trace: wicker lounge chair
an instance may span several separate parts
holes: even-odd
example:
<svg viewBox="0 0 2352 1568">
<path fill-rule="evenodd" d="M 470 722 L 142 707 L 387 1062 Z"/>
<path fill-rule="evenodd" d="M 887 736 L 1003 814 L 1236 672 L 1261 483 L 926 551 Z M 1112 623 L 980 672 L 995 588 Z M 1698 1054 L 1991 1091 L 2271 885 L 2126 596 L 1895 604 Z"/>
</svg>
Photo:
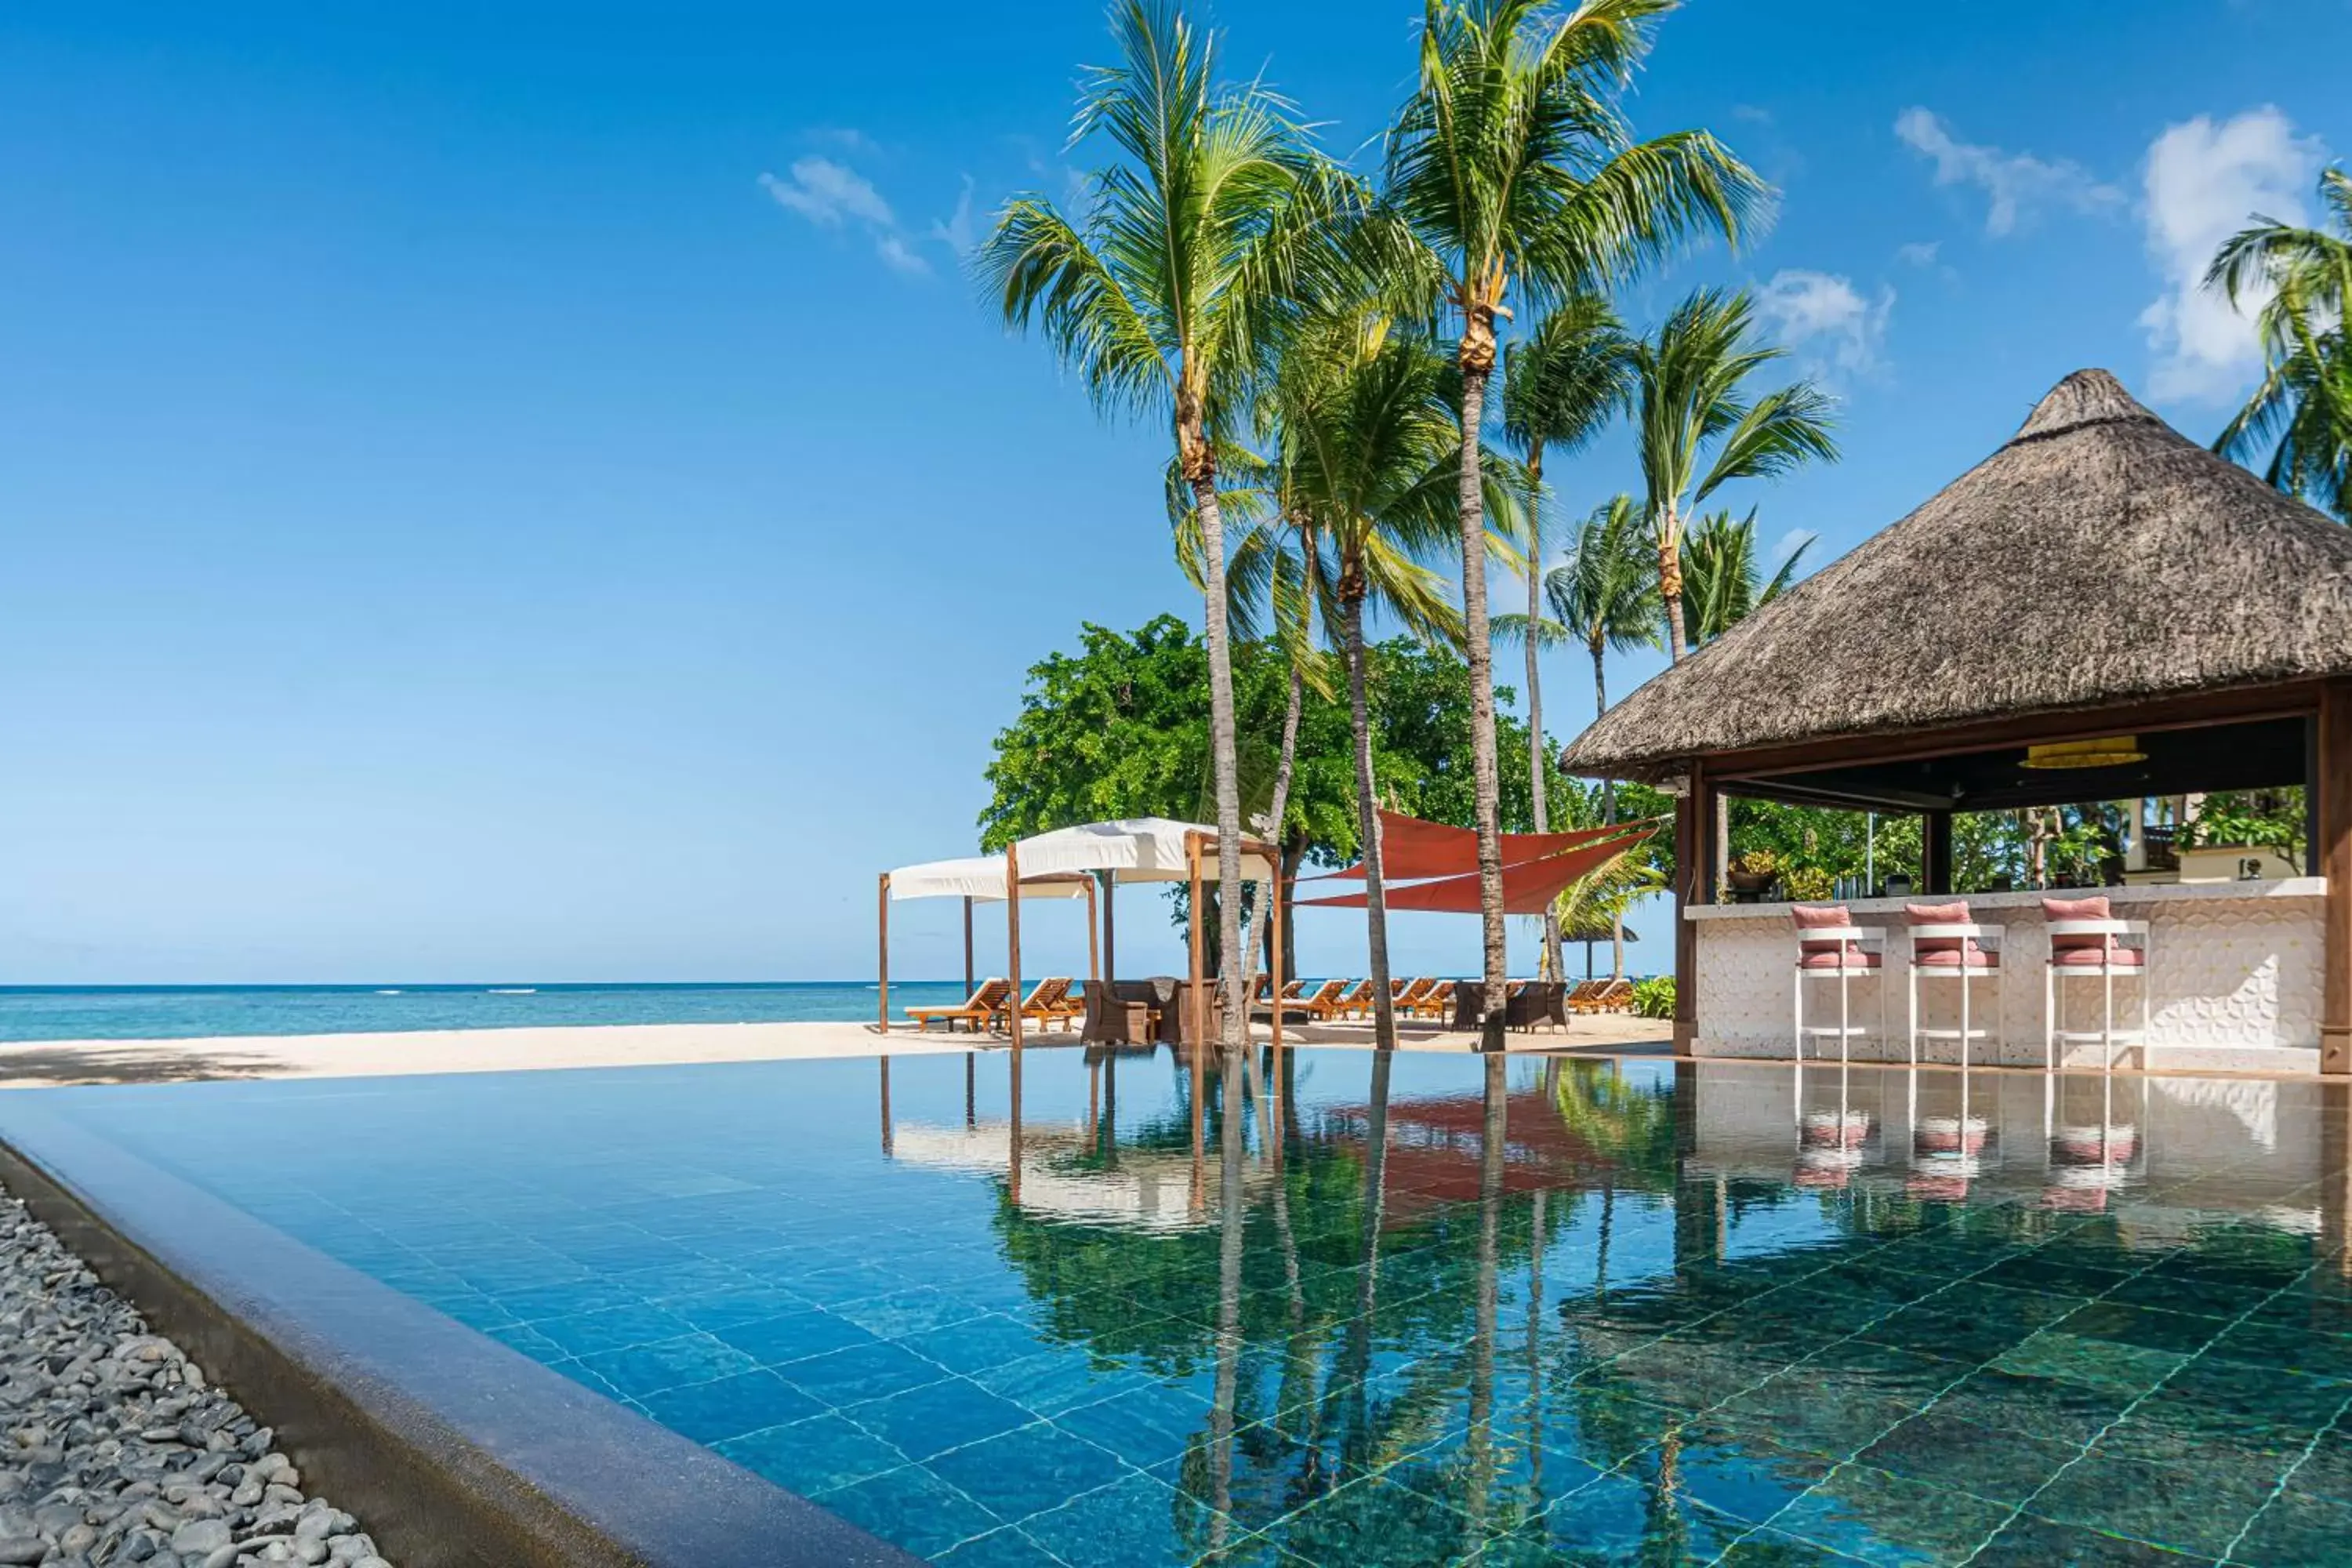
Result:
<svg viewBox="0 0 2352 1568">
<path fill-rule="evenodd" d="M 1011 982 L 1000 977 L 992 977 L 981 984 L 963 1004 L 951 1006 L 911 1007 L 906 1009 L 907 1016 L 916 1021 L 919 1032 L 935 1020 L 944 1021 L 950 1034 L 960 1020 L 976 1033 L 1004 1009 L 1011 994 Z"/>
</svg>

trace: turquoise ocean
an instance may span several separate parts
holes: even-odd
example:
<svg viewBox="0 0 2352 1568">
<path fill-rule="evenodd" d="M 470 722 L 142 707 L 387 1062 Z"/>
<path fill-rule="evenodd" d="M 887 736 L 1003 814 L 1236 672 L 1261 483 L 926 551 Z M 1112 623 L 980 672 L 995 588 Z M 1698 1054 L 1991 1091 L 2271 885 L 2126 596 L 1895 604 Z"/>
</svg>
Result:
<svg viewBox="0 0 2352 1568">
<path fill-rule="evenodd" d="M 378 984 L 374 985 L 0 987 L 0 1042 L 69 1039 L 126 1039 L 571 1026 L 863 1020 L 876 1016 L 878 994 L 873 982 L 637 984 L 543 984 L 519 982 L 494 985 Z M 891 1009 L 959 1001 L 966 994 L 961 981 L 894 981 L 891 986 Z"/>
</svg>

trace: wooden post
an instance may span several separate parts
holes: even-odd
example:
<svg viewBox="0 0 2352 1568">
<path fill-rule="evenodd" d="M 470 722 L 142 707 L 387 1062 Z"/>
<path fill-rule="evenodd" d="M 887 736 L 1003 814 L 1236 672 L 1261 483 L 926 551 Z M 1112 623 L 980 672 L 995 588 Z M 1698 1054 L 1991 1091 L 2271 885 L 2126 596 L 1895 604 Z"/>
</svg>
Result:
<svg viewBox="0 0 2352 1568">
<path fill-rule="evenodd" d="M 1097 929 L 1096 919 L 1096 882 L 1089 874 L 1084 883 L 1087 910 L 1089 959 L 1088 975 L 1090 984 L 1099 982 L 1101 975 Z"/>
<path fill-rule="evenodd" d="M 887 934 L 890 873 L 883 872 L 879 878 L 877 904 L 878 908 L 878 930 L 879 1032 L 887 1034 L 889 1030 Z"/>
<path fill-rule="evenodd" d="M 1102 880 L 1100 916 L 1102 933 L 1103 976 L 1107 985 L 1116 985 L 1115 914 L 1117 873 L 1112 870 L 1100 873 Z"/>
<path fill-rule="evenodd" d="M 1020 946 L 1020 905 L 1017 843 L 1006 847 L 1006 882 L 1008 958 L 1011 989 L 1007 1001 L 1010 1043 L 1013 1055 L 1013 1080 L 1017 1092 L 1020 1056 L 1023 1041 L 1021 952 Z M 1013 1178 L 1017 1193 L 1017 1171 Z M 1015 1111 L 1015 1127 L 1019 1119 Z"/>
<path fill-rule="evenodd" d="M 1202 1098 L 1206 1090 L 1202 1044 L 1205 1032 L 1203 999 L 1204 962 L 1201 939 L 1203 908 L 1201 835 L 1188 832 L 1186 841 L 1190 903 L 1188 926 L 1189 966 L 1186 1026 L 1191 1058 L 1192 1119 L 1196 1170 L 1204 1142 L 1204 1116 Z"/>
<path fill-rule="evenodd" d="M 975 988 L 973 952 L 973 900 L 968 895 L 962 898 L 963 974 L 965 991 L 968 998 Z"/>
<path fill-rule="evenodd" d="M 1675 986 L 1673 1046 L 1676 1055 L 1689 1054 L 1696 1031 L 1696 926 L 1686 916 L 1687 906 L 1706 901 L 1702 890 L 1709 862 L 1705 853 L 1700 825 L 1711 814 L 1704 798 L 1705 791 L 1697 767 L 1691 768 L 1686 792 L 1675 800 L 1675 870 L 1673 887 L 1674 965 Z"/>
<path fill-rule="evenodd" d="M 1952 811 L 1947 809 L 1925 812 L 1922 817 L 1922 892 L 1934 895 L 1948 895 L 1952 890 L 1953 870 Z"/>
<path fill-rule="evenodd" d="M 2318 742 L 2319 844 L 2318 864 L 2326 881 L 2323 924 L 2323 1000 L 2321 1020 L 2321 1072 L 2335 1075 L 2352 1073 L 2352 682 L 2330 682 L 2323 692 Z"/>
</svg>

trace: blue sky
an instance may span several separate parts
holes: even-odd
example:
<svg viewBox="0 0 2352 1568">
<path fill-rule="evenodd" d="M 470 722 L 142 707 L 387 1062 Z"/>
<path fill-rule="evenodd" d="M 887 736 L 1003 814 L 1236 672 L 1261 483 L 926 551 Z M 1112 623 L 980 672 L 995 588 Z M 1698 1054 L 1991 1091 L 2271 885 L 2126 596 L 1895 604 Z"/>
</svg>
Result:
<svg viewBox="0 0 2352 1568">
<path fill-rule="evenodd" d="M 1158 509 L 1160 432 L 1103 426 L 1037 345 L 1008 338 L 961 277 L 957 248 L 1014 188 L 1067 189 L 1062 141 L 1077 67 L 1107 53 L 1097 5 L 842 7 L 763 5 L 150 5 L 35 2 L 0 16 L 0 981 L 54 982 L 789 978 L 871 973 L 873 872 L 887 863 L 968 851 L 990 737 L 1014 710 L 1023 670 L 1091 619 L 1120 626 L 1187 604 Z M 2109 366 L 2192 436 L 2210 437 L 2247 380 L 2244 333 L 2184 280 L 2248 210 L 2305 211 L 2318 162 L 2352 148 L 2342 77 L 2352 12 L 2341 0 L 2203 0 L 1985 8 L 1697 2 L 1669 20 L 1631 109 L 1642 131 L 1711 126 L 1782 187 L 1779 225 L 1744 255 L 1703 249 L 1623 292 L 1642 321 L 1701 280 L 1755 285 L 1796 357 L 1841 394 L 1846 460 L 1752 495 L 1769 539 L 1814 532 L 1818 562 L 1894 520 L 2004 438 L 2047 385 L 2080 365 Z M 1227 3 L 1215 10 L 1235 69 L 1263 70 L 1348 151 L 1373 137 L 1411 77 L 1414 5 Z M 1463 971 L 1475 956 L 1469 925 L 1425 916 L 1398 932 L 1398 967 Z M 1635 483 L 1622 442 L 1552 468 L 1567 510 Z M 953 911 L 906 905 L 895 969 L 950 973 Z M 1326 913 L 1303 932 L 1310 968 L 1360 965 L 1360 927 Z M 1135 895 L 1121 967 L 1176 963 L 1157 907 Z M 1029 968 L 1082 963 L 1081 927 L 1057 910 L 1034 921 Z M 1588 671 L 1565 656 L 1550 667 L 1550 714 L 1562 735 L 1589 719 Z"/>
</svg>

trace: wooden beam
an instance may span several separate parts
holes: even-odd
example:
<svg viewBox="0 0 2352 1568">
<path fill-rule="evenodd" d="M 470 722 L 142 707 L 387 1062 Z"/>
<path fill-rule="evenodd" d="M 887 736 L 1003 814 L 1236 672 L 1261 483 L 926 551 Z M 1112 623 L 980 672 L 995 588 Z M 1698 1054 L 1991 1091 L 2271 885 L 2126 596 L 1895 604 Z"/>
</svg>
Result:
<svg viewBox="0 0 2352 1568">
<path fill-rule="evenodd" d="M 2300 683 L 2209 693 L 2096 709 L 2023 714 L 1932 730 L 1893 734 L 1864 733 L 1738 752 L 1712 753 L 1704 759 L 1710 773 L 1722 779 L 1753 778 L 1850 763 L 1882 763 L 2011 748 L 2045 741 L 2117 733 L 2145 733 L 2244 721 L 2306 715 L 2320 707 L 2320 684 Z"/>
<path fill-rule="evenodd" d="M 2324 902 L 2323 945 L 2324 988 L 2321 1024 L 2321 1072 L 2338 1075 L 2352 1073 L 2352 681 L 2329 684 L 2320 715 L 2317 765 L 2319 845 L 2318 863 L 2327 884 Z"/>
<path fill-rule="evenodd" d="M 1934 896 L 1952 893 L 1953 866 L 1953 811 L 1946 808 L 1922 813 L 1922 891 Z"/>
</svg>

